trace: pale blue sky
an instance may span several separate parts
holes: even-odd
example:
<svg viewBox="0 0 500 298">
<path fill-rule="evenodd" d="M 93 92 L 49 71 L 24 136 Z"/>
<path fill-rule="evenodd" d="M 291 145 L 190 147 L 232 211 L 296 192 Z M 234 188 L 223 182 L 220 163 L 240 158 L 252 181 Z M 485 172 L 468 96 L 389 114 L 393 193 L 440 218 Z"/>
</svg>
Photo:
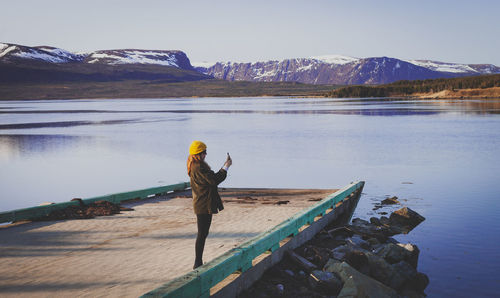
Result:
<svg viewBox="0 0 500 298">
<path fill-rule="evenodd" d="M 298 1 L 261 0 L 245 1 L 208 0 L 202 1 L 104 0 L 96 1 L 26 0 L 20 1 L 2 0 L 0 7 L 0 42 L 14 43 L 32 46 L 39 45 L 50 45 L 73 51 L 90 51 L 104 49 L 135 48 L 146 49 L 177 49 L 185 52 L 192 62 L 210 61 L 254 61 L 336 54 L 358 57 L 388 56 L 403 59 L 429 59 L 447 62 L 470 63 L 490 63 L 500 66 L 500 0 L 454 1 L 450 0 L 420 1 L 328 1 L 324 0 Z"/>
</svg>

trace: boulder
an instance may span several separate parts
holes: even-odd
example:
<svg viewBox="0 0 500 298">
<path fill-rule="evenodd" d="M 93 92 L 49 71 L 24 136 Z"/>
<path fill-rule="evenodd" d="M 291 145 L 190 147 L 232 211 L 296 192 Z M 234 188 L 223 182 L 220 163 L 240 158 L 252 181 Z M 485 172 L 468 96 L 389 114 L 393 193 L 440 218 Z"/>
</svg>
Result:
<svg viewBox="0 0 500 298">
<path fill-rule="evenodd" d="M 392 213 L 389 218 L 383 216 L 379 219 L 372 217 L 369 222 L 365 220 L 359 219 L 353 220 L 352 225 L 346 227 L 355 234 L 360 235 L 366 239 L 371 238 L 375 238 L 384 243 L 388 237 L 399 234 L 407 233 L 422 221 L 426 219 L 417 213 L 406 207 L 404 207 Z"/>
<path fill-rule="evenodd" d="M 350 247 L 347 245 L 343 245 L 337 247 L 332 250 L 332 256 L 337 260 L 344 260 L 346 254 L 350 251 Z"/>
<path fill-rule="evenodd" d="M 370 219 L 370 223 L 374 224 L 372 225 L 380 226 L 383 224 L 381 223 L 379 218 L 375 217 L 371 217 Z"/>
<path fill-rule="evenodd" d="M 346 253 L 345 257 L 345 261 L 351 266 L 360 272 L 364 274 L 370 274 L 370 268 L 368 260 L 364 252 L 358 250 L 354 250 Z"/>
<path fill-rule="evenodd" d="M 425 274 L 418 272 L 414 273 L 416 274 L 412 274 L 413 278 L 406 282 L 404 286 L 400 291 L 401 294 L 405 297 L 423 297 L 425 296 L 424 291 L 427 286 L 429 283 L 429 278 Z M 406 273 L 401 273 L 404 274 Z"/>
<path fill-rule="evenodd" d="M 404 261 L 400 261 L 400 262 L 393 264 L 392 266 L 398 275 L 403 278 L 406 282 L 408 282 L 415 279 L 417 275 L 417 273 L 416 269 L 411 266 L 411 265 Z"/>
<path fill-rule="evenodd" d="M 367 221 L 359 219 L 354 219 L 351 225 L 347 227 L 354 232 L 356 234 L 363 236 L 367 238 L 373 238 L 373 237 L 378 239 L 384 241 L 384 239 L 388 237 L 388 229 L 385 227 L 377 226 Z"/>
<path fill-rule="evenodd" d="M 406 244 L 398 243 L 398 246 L 403 247 L 407 252 L 409 257 L 405 258 L 406 263 L 407 262 L 411 265 L 416 269 L 418 264 L 418 260 L 420 252 L 419 248 L 416 245 L 408 243 Z"/>
<path fill-rule="evenodd" d="M 399 244 L 399 242 L 395 239 L 391 237 L 387 238 L 386 242 L 388 243 Z"/>
<path fill-rule="evenodd" d="M 390 224 L 390 221 L 388 217 L 384 216 L 383 215 L 380 219 L 380 223 L 383 225 L 387 225 Z"/>
<path fill-rule="evenodd" d="M 309 284 L 313 289 L 326 294 L 331 295 L 337 295 L 342 287 L 342 282 L 339 277 L 337 277 L 335 273 L 324 271 L 319 270 L 315 270 L 311 272 L 308 280 Z"/>
<path fill-rule="evenodd" d="M 308 260 L 317 265 L 320 267 L 324 266 L 331 256 L 331 249 L 326 248 L 322 247 L 318 247 L 313 245 L 307 245 L 304 250 L 304 257 Z"/>
<path fill-rule="evenodd" d="M 342 259 L 343 260 L 330 259 L 323 268 L 324 271 L 331 271 L 333 266 L 344 261 L 359 272 L 367 275 L 386 285 L 387 286 L 397 290 L 401 289 L 405 284 L 415 279 L 417 273 L 416 269 L 406 262 L 402 261 L 392 264 L 389 263 L 383 258 L 367 251 L 351 250 L 346 250 Z"/>
<path fill-rule="evenodd" d="M 370 249 L 370 245 L 367 241 L 363 240 L 361 236 L 357 235 L 353 235 L 353 236 L 347 239 L 346 240 L 347 244 L 350 244 L 355 247 L 359 247 L 365 249 Z"/>
<path fill-rule="evenodd" d="M 429 277 L 423 273 L 419 272 L 416 272 L 413 277 L 413 278 L 408 281 L 403 287 L 403 291 L 412 291 L 418 293 L 423 293 L 425 289 L 429 284 Z"/>
<path fill-rule="evenodd" d="M 412 284 L 414 289 L 418 291 L 423 292 L 428 285 L 429 283 L 429 279 L 427 275 L 423 273 L 419 272 L 417 272 L 417 274 Z"/>
<path fill-rule="evenodd" d="M 384 284 L 389 287 L 397 290 L 402 287 L 407 280 L 403 276 L 399 275 L 396 269 L 382 258 L 374 254 L 366 254 L 369 265 L 369 276 Z"/>
<path fill-rule="evenodd" d="M 353 251 L 360 251 L 364 253 L 366 252 L 370 252 L 371 250 L 368 242 L 366 242 L 366 245 L 368 245 L 368 249 L 355 245 L 353 242 L 348 242 L 344 245 L 342 245 L 335 248 L 331 250 L 331 256 L 334 258 L 338 260 L 345 260 L 346 254 Z"/>
<path fill-rule="evenodd" d="M 398 197 L 394 196 L 395 197 L 387 198 L 381 201 L 382 206 L 383 205 L 387 205 L 400 204 L 399 200 L 398 202 Z"/>
<path fill-rule="evenodd" d="M 324 268 L 323 266 L 323 271 L 332 272 L 334 272 L 332 268 L 333 268 L 333 266 L 337 264 L 341 264 L 342 262 L 342 261 L 332 258 L 325 264 Z"/>
<path fill-rule="evenodd" d="M 341 264 L 342 262 L 342 261 L 335 259 L 330 259 L 329 261 L 328 259 L 328 263 L 327 261 L 324 268 L 323 266 L 323 271 L 333 272 L 331 268 L 333 265 L 337 264 Z"/>
<path fill-rule="evenodd" d="M 369 225 L 370 223 L 368 221 L 358 218 L 356 218 L 352 220 L 352 225 L 359 226 Z"/>
<path fill-rule="evenodd" d="M 370 238 L 366 240 L 370 245 L 371 246 L 373 247 L 374 246 L 380 245 L 380 241 L 378 239 L 374 238 Z"/>
<path fill-rule="evenodd" d="M 397 292 L 372 278 L 361 273 L 345 262 L 339 262 L 335 261 L 330 262 L 330 260 L 325 267 L 330 272 L 332 272 L 338 275 L 343 283 L 343 286 L 337 297 L 398 297 Z"/>
<path fill-rule="evenodd" d="M 417 267 L 419 252 L 418 246 L 410 244 L 405 244 L 397 243 L 399 244 L 390 243 L 386 243 L 378 247 L 374 252 L 377 255 L 385 259 L 388 263 L 393 264 L 397 263 L 401 261 L 406 261 L 415 268 Z"/>
<path fill-rule="evenodd" d="M 423 221 L 426 219 L 416 212 L 409 208 L 405 207 L 395 211 L 390 215 L 389 220 L 391 226 L 398 226 L 404 229 L 406 234 L 410 231 Z"/>
</svg>

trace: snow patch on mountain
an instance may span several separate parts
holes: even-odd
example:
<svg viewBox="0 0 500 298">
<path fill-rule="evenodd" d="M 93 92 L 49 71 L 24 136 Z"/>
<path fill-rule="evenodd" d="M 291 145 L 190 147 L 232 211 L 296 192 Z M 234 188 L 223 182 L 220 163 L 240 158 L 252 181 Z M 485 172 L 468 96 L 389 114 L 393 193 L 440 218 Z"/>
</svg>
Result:
<svg viewBox="0 0 500 298">
<path fill-rule="evenodd" d="M 269 79 L 275 76 L 277 72 L 277 71 L 273 69 L 271 70 L 266 70 L 262 68 L 258 69 L 256 69 L 254 70 L 255 76 L 253 77 L 257 80 L 266 80 L 266 78 Z"/>
<path fill-rule="evenodd" d="M 57 63 L 63 63 L 68 62 L 67 58 L 54 55 L 41 51 L 30 49 L 30 50 L 13 54 L 13 55 L 21 58 L 30 59 L 43 60 L 48 62 Z"/>
<path fill-rule="evenodd" d="M 200 62 L 191 62 L 191 64 L 193 67 L 208 68 L 216 64 L 218 62 L 211 62 L 204 61 Z"/>
<path fill-rule="evenodd" d="M 308 71 L 312 69 L 314 65 L 312 64 L 307 65 L 298 67 L 296 71 L 299 72 Z"/>
<path fill-rule="evenodd" d="M 315 59 L 325 63 L 342 65 L 354 62 L 357 62 L 361 59 L 352 57 L 340 55 L 324 55 L 320 56 L 315 56 L 311 57 L 311 59 Z"/>
<path fill-rule="evenodd" d="M 82 61 L 84 57 L 81 57 L 72 53 L 58 48 L 42 46 L 43 47 L 31 47 L 23 46 L 12 44 L 0 43 L 0 58 L 5 57 L 7 61 L 11 57 L 33 60 L 40 60 L 51 63 L 65 63 L 75 61 Z"/>
<path fill-rule="evenodd" d="M 59 48 L 49 47 L 41 46 L 43 47 L 36 47 L 39 49 L 52 54 L 59 57 L 67 62 L 72 61 L 81 61 L 88 55 L 76 54 L 73 53 Z"/>
<path fill-rule="evenodd" d="M 459 73 L 477 73 L 477 71 L 468 65 L 465 64 L 449 63 L 440 62 L 427 60 L 403 60 L 412 64 L 436 71 L 442 72 Z"/>
<path fill-rule="evenodd" d="M 159 65 L 179 67 L 177 59 L 173 53 L 156 51 L 128 50 L 122 50 L 118 51 L 95 52 L 88 56 L 88 63 L 94 63 L 101 62 L 101 60 L 106 60 L 106 63 L 114 65 L 117 64 L 155 64 Z"/>
<path fill-rule="evenodd" d="M 7 44 L 0 44 L 0 58 L 6 55 L 10 52 L 16 49 L 16 46 L 11 46 Z"/>
</svg>

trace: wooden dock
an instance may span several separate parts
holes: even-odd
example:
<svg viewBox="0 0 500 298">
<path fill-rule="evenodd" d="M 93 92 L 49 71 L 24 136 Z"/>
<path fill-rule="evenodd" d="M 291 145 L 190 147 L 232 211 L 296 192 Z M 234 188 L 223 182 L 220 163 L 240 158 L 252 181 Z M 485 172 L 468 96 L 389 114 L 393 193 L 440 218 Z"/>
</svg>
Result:
<svg viewBox="0 0 500 298">
<path fill-rule="evenodd" d="M 97 297 L 101 296 L 122 297 L 137 297 L 163 285 L 167 282 L 191 271 L 194 260 L 194 243 L 196 236 L 196 218 L 192 210 L 191 191 L 187 190 L 134 202 L 125 203 L 121 205 L 135 209 L 111 216 L 96 217 L 92 219 L 36 222 L 0 226 L 0 296 L 5 297 Z M 209 261 L 274 227 L 295 214 L 333 193 L 336 190 L 299 189 L 221 189 L 225 210 L 214 216 L 204 255 L 205 262 Z"/>
</svg>

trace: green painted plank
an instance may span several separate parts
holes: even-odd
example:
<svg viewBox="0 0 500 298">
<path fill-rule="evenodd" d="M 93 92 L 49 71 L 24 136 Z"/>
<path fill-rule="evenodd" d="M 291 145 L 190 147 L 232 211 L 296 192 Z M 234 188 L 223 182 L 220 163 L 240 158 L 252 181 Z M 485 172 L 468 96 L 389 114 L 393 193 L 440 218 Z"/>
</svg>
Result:
<svg viewBox="0 0 500 298">
<path fill-rule="evenodd" d="M 207 297 L 211 288 L 228 276 L 238 270 L 244 271 L 250 268 L 253 259 L 266 251 L 275 249 L 279 246 L 279 242 L 291 235 L 296 235 L 299 228 L 308 223 L 312 223 L 315 217 L 321 214 L 325 214 L 326 210 L 333 207 L 352 193 L 364 186 L 364 182 L 362 181 L 356 183 L 352 183 L 320 201 L 314 205 L 298 213 L 271 229 L 263 233 L 218 257 L 194 271 L 171 281 L 158 288 L 143 295 L 142 297 Z"/>
<path fill-rule="evenodd" d="M 162 186 L 127 192 L 118 193 L 84 199 L 82 200 L 84 204 L 88 204 L 103 200 L 118 204 L 125 200 L 138 199 L 144 199 L 152 195 L 166 193 L 172 191 L 178 191 L 186 189 L 190 187 L 190 182 L 184 182 L 184 183 Z M 70 206 L 77 206 L 81 203 L 77 201 L 71 201 L 69 202 L 65 202 L 42 206 L 38 206 L 26 208 L 3 212 L 0 212 L 0 223 L 10 222 L 35 219 L 47 215 L 52 211 L 66 208 Z"/>
<path fill-rule="evenodd" d="M 193 271 L 173 281 L 143 295 L 142 297 L 199 297 L 201 292 L 201 282 L 199 274 L 197 271 Z M 164 294 L 168 292 L 168 295 Z"/>
<path fill-rule="evenodd" d="M 202 291 L 209 291 L 212 286 L 218 283 L 234 272 L 241 269 L 242 264 L 246 261 L 242 259 L 242 250 L 238 248 L 235 248 L 215 259 L 209 263 L 205 266 L 200 267 L 199 272 L 201 280 Z"/>
</svg>

